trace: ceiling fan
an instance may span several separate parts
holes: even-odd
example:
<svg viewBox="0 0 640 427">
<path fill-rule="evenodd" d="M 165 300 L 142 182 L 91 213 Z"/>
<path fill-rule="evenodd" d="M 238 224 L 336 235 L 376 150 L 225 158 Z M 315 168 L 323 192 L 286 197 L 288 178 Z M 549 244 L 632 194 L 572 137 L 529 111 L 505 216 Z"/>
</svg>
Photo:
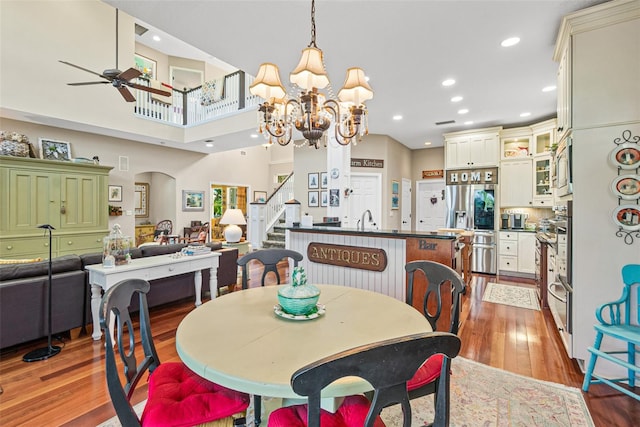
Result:
<svg viewBox="0 0 640 427">
<path fill-rule="evenodd" d="M 61 63 L 74 67 L 103 78 L 103 81 L 68 83 L 68 85 L 74 86 L 78 86 L 100 84 L 110 84 L 116 88 L 127 102 L 135 102 L 135 98 L 127 87 L 129 87 L 165 96 L 171 96 L 170 92 L 131 82 L 130 80 L 138 77 L 143 74 L 138 70 L 134 68 L 130 68 L 122 72 L 118 69 L 118 9 L 116 9 L 116 65 L 115 69 L 107 69 L 100 73 L 79 66 L 68 62 L 60 60 Z"/>
</svg>

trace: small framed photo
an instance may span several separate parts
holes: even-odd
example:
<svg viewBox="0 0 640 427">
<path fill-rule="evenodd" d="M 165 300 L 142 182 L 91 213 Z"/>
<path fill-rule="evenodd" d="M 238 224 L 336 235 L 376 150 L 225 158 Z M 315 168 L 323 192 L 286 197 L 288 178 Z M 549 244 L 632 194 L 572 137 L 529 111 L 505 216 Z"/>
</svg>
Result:
<svg viewBox="0 0 640 427">
<path fill-rule="evenodd" d="M 321 188 L 325 189 L 328 188 L 328 174 L 327 172 L 323 172 L 320 174 L 320 178 Z"/>
<path fill-rule="evenodd" d="M 136 53 L 134 57 L 135 68 L 143 74 L 140 77 L 150 80 L 154 80 L 156 75 L 156 61 L 145 57 Z"/>
<path fill-rule="evenodd" d="M 325 190 L 320 192 L 320 206 L 323 207 L 327 207 L 328 205 L 328 196 L 329 198 L 328 192 L 329 194 L 328 190 Z"/>
<path fill-rule="evenodd" d="M 266 202 L 267 194 L 265 191 L 254 191 L 254 202 L 260 203 L 264 203 Z"/>
<path fill-rule="evenodd" d="M 391 201 L 391 208 L 392 210 L 396 210 L 399 209 L 399 195 L 397 194 L 392 194 Z"/>
<path fill-rule="evenodd" d="M 391 184 L 392 190 L 392 194 L 399 194 L 399 182 L 394 180 L 392 180 L 392 186 Z"/>
<path fill-rule="evenodd" d="M 39 142 L 40 156 L 43 159 L 51 160 L 70 161 L 71 157 L 70 143 L 65 141 L 54 140 L 45 138 L 39 138 Z"/>
<path fill-rule="evenodd" d="M 340 190 L 338 189 L 330 189 L 329 198 L 329 206 L 334 207 L 339 207 L 340 203 Z"/>
<path fill-rule="evenodd" d="M 204 191 L 182 190 L 182 211 L 204 211 Z"/>
<path fill-rule="evenodd" d="M 111 202 L 122 202 L 122 186 L 118 185 L 109 185 L 108 188 L 108 201 Z"/>
<path fill-rule="evenodd" d="M 308 194 L 308 206 L 311 207 L 318 207 L 319 205 L 319 192 L 317 191 L 309 191 Z"/>
<path fill-rule="evenodd" d="M 313 173 L 309 173 L 308 176 L 308 188 L 311 189 L 317 189 L 320 187 L 319 182 L 319 173 L 315 172 Z"/>
</svg>

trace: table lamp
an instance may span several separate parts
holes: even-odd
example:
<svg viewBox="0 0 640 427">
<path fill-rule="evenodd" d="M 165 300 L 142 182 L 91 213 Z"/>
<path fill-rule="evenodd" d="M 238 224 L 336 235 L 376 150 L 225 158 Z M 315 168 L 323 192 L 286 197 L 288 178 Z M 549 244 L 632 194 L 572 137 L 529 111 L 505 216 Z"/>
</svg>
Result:
<svg viewBox="0 0 640 427">
<path fill-rule="evenodd" d="M 220 225 L 228 225 L 224 230 L 225 240 L 230 243 L 235 243 L 239 242 L 242 236 L 242 229 L 237 225 L 245 225 L 246 221 L 243 213 L 241 209 L 227 209 L 220 220 Z"/>
</svg>

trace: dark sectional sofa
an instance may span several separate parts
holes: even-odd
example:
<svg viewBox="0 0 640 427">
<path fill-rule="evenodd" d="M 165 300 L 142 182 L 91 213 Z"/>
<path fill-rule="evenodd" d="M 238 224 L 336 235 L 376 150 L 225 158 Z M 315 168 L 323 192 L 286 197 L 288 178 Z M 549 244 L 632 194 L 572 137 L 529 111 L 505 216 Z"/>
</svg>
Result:
<svg viewBox="0 0 640 427">
<path fill-rule="evenodd" d="M 49 261 L 44 261 L 25 264 L 8 264 L 0 265 L 0 349 L 23 343 L 47 336 L 46 302 L 47 298 L 48 267 Z M 68 255 L 52 259 L 52 334 L 58 334 L 91 323 L 90 297 L 91 293 L 85 266 L 102 262 L 102 253 L 91 253 L 79 255 Z M 193 280 L 194 272 L 151 281 L 151 289 L 148 295 L 149 307 L 189 298 L 195 298 Z M 234 248 L 222 248 L 221 243 L 215 242 L 206 245 L 221 253 L 217 274 L 218 288 L 236 284 L 238 251 Z M 147 246 L 131 250 L 131 257 L 136 258 L 174 253 L 179 251 L 186 245 L 182 244 Z M 210 270 L 202 270 L 202 285 L 203 293 L 209 291 Z"/>
</svg>

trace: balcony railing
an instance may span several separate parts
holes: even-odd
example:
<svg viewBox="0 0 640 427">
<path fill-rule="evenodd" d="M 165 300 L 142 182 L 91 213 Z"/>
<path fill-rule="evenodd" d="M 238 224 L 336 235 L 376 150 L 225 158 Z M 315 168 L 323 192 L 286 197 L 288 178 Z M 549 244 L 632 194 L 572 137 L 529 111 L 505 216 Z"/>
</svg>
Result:
<svg viewBox="0 0 640 427">
<path fill-rule="evenodd" d="M 208 104 L 203 102 L 203 86 L 186 91 L 182 91 L 174 88 L 162 88 L 172 93 L 171 103 L 165 102 L 169 99 L 158 97 L 146 91 L 134 90 L 134 95 L 136 99 L 134 111 L 137 116 L 171 125 L 188 127 L 205 123 L 251 108 L 257 107 L 260 103 L 260 98 L 250 94 L 248 87 L 253 81 L 255 77 L 246 74 L 240 70 L 225 76 L 223 80 L 224 86 L 221 99 Z M 149 81 L 144 79 L 137 79 L 136 83 L 143 85 L 149 85 Z"/>
</svg>

